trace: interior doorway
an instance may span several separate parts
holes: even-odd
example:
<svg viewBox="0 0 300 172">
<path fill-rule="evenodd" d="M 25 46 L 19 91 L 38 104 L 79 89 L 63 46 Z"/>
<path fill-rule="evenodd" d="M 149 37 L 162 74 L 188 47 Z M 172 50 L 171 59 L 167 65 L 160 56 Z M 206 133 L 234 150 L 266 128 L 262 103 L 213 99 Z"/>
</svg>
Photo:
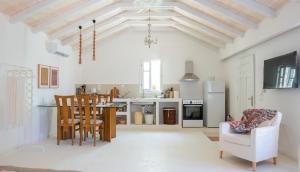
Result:
<svg viewBox="0 0 300 172">
<path fill-rule="evenodd" d="M 240 94 L 239 103 L 240 114 L 242 115 L 242 112 L 247 109 L 256 107 L 255 106 L 255 65 L 254 67 L 255 61 L 255 56 L 253 55 L 247 55 L 247 56 L 240 58 L 240 69 L 239 90 Z"/>
</svg>

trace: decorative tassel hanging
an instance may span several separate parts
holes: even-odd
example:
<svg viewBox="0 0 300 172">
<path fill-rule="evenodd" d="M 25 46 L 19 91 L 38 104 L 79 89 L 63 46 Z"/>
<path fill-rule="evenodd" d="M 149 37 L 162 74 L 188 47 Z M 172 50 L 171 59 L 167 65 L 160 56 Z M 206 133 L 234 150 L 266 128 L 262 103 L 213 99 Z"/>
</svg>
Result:
<svg viewBox="0 0 300 172">
<path fill-rule="evenodd" d="M 79 46 L 79 64 L 82 64 L 82 26 L 79 26 L 80 33 Z"/>
<path fill-rule="evenodd" d="M 96 33 L 95 26 L 96 20 L 93 20 L 94 27 L 93 36 L 93 61 L 97 60 L 96 59 Z"/>
</svg>

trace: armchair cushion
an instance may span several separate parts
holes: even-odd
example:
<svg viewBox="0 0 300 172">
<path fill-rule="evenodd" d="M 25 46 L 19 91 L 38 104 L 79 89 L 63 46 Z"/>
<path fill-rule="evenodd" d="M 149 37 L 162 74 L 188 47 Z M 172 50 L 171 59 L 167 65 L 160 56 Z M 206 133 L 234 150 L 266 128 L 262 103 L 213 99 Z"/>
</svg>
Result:
<svg viewBox="0 0 300 172">
<path fill-rule="evenodd" d="M 251 144 L 251 135 L 249 134 L 239 134 L 228 132 L 230 133 L 226 133 L 222 135 L 222 139 L 227 142 L 228 142 L 241 145 L 246 146 L 250 146 Z"/>
</svg>

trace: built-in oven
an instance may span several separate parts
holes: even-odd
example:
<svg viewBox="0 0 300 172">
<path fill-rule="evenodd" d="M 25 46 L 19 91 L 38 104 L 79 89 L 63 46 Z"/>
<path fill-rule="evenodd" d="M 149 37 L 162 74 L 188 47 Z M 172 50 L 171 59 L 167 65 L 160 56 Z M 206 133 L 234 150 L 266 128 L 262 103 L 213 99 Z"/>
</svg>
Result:
<svg viewBox="0 0 300 172">
<path fill-rule="evenodd" d="M 185 127 L 203 127 L 203 100 L 183 100 L 183 115 L 182 120 L 183 118 L 182 126 Z"/>
</svg>

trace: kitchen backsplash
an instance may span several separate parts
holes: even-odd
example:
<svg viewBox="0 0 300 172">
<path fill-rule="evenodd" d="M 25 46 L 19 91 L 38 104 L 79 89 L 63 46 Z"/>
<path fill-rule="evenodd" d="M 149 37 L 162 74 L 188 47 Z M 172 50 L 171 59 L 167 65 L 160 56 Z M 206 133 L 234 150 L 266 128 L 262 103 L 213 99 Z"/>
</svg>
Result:
<svg viewBox="0 0 300 172">
<path fill-rule="evenodd" d="M 140 85 L 138 84 L 85 84 L 86 86 L 86 92 L 89 93 L 94 92 L 91 90 L 95 90 L 98 93 L 106 93 L 104 94 L 110 93 L 110 90 L 114 87 L 118 88 L 120 93 L 120 97 L 123 98 L 134 98 L 141 97 L 142 93 L 140 91 Z M 173 87 L 174 91 L 179 91 L 180 93 L 180 85 L 178 84 L 165 84 L 163 85 L 162 86 L 162 91 L 167 90 L 165 89 Z M 78 88 L 84 84 L 76 84 L 75 87 Z M 145 95 L 145 97 L 155 97 L 155 95 Z"/>
</svg>

